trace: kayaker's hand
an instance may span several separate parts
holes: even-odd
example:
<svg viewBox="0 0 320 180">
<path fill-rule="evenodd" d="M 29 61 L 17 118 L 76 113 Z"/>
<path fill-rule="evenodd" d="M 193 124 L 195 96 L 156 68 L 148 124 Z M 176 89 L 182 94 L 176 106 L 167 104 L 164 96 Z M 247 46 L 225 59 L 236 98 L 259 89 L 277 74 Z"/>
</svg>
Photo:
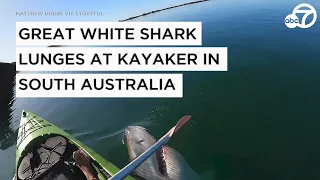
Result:
<svg viewBox="0 0 320 180">
<path fill-rule="evenodd" d="M 97 173 L 93 167 L 91 163 L 91 159 L 82 151 L 80 150 L 78 150 L 73 153 L 73 157 L 76 162 L 77 165 L 81 170 L 84 174 L 86 176 L 87 180 L 99 180 L 97 176 Z"/>
</svg>

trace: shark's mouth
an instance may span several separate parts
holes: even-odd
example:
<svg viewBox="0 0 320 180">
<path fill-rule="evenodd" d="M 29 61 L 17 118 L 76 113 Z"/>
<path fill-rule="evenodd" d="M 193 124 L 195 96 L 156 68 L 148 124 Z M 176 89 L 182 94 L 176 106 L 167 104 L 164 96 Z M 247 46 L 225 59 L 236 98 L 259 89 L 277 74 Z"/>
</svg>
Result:
<svg viewBox="0 0 320 180">
<path fill-rule="evenodd" d="M 164 149 L 162 148 L 159 149 L 159 150 L 154 153 L 154 154 L 156 157 L 158 168 L 159 172 L 163 175 L 166 176 L 168 175 L 166 162 Z M 132 161 L 135 159 L 135 156 L 130 153 L 131 152 L 134 150 L 131 150 L 128 142 L 127 143 L 128 138 L 127 136 L 129 135 L 128 132 L 125 131 L 122 135 L 122 143 L 127 146 L 129 154 L 129 158 L 131 162 Z M 140 140 L 143 141 L 145 140 Z M 138 143 L 140 143 L 139 141 Z"/>
<path fill-rule="evenodd" d="M 167 172 L 166 163 L 165 159 L 164 152 L 163 148 L 162 148 L 156 152 L 157 161 L 158 163 L 159 171 L 162 175 L 166 176 L 168 175 Z"/>
</svg>

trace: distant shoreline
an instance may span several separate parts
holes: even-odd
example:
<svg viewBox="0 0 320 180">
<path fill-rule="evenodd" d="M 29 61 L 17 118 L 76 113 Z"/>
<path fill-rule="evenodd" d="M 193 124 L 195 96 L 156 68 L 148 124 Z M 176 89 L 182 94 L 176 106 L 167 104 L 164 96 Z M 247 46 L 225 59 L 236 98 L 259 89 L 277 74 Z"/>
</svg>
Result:
<svg viewBox="0 0 320 180">
<path fill-rule="evenodd" d="M 123 22 L 127 21 L 141 17 L 152 14 L 154 14 L 154 13 L 166 10 L 175 8 L 184 6 L 193 4 L 209 1 L 211 0 L 197 0 L 195 1 L 186 3 L 178 5 L 172 6 L 165 8 L 157 10 L 152 11 L 150 12 L 144 13 L 140 15 L 134 16 L 123 20 L 119 20 L 119 22 Z M 49 45 L 51 46 L 46 46 L 49 47 L 61 47 L 64 45 Z"/>
<path fill-rule="evenodd" d="M 119 22 L 123 22 L 127 21 L 141 17 L 152 14 L 154 14 L 154 13 L 166 10 L 175 8 L 184 6 L 198 3 L 209 1 L 210 0 L 199 0 L 191 2 L 190 2 L 174 6 L 172 6 L 165 8 L 157 10 L 152 11 L 150 12 L 144 13 L 140 15 L 134 16 L 123 20 L 119 20 Z"/>
</svg>

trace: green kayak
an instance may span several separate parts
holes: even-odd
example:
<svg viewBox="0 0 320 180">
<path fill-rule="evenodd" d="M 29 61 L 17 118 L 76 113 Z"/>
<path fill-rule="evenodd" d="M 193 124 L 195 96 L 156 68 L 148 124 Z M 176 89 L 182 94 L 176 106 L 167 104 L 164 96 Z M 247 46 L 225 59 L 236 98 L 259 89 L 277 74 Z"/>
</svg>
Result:
<svg viewBox="0 0 320 180">
<path fill-rule="evenodd" d="M 76 166 L 72 156 L 73 152 L 79 149 L 86 153 L 91 160 L 93 166 L 97 172 L 100 180 L 105 180 L 117 173 L 120 169 L 105 159 L 88 147 L 61 129 L 40 117 L 30 112 L 24 110 L 22 113 L 20 125 L 18 132 L 16 155 L 16 159 L 15 174 L 13 179 L 20 180 L 77 180 L 86 179 L 81 170 Z M 132 176 L 127 176 L 125 180 L 134 180 Z"/>
</svg>

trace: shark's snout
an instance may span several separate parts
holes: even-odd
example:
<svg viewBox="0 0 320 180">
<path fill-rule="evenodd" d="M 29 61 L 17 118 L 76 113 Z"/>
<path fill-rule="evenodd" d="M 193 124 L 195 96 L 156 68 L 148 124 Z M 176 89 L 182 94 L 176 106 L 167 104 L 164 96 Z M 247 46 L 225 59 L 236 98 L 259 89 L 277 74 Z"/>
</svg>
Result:
<svg viewBox="0 0 320 180">
<path fill-rule="evenodd" d="M 124 145 L 127 144 L 127 141 L 129 133 L 130 132 L 128 128 L 127 128 L 125 129 L 124 130 L 124 131 L 122 135 L 122 142 Z"/>
<path fill-rule="evenodd" d="M 182 179 L 193 180 L 199 180 L 198 176 L 188 165 L 182 156 L 176 151 L 170 147 L 164 146 L 155 153 L 154 153 L 143 163 L 135 171 L 136 174 L 144 179 L 163 180 L 173 179 L 178 180 Z M 123 135 L 125 140 L 128 151 L 130 161 L 132 161 L 154 145 L 157 141 L 147 130 L 146 128 L 139 126 L 128 126 L 124 131 Z"/>
</svg>

